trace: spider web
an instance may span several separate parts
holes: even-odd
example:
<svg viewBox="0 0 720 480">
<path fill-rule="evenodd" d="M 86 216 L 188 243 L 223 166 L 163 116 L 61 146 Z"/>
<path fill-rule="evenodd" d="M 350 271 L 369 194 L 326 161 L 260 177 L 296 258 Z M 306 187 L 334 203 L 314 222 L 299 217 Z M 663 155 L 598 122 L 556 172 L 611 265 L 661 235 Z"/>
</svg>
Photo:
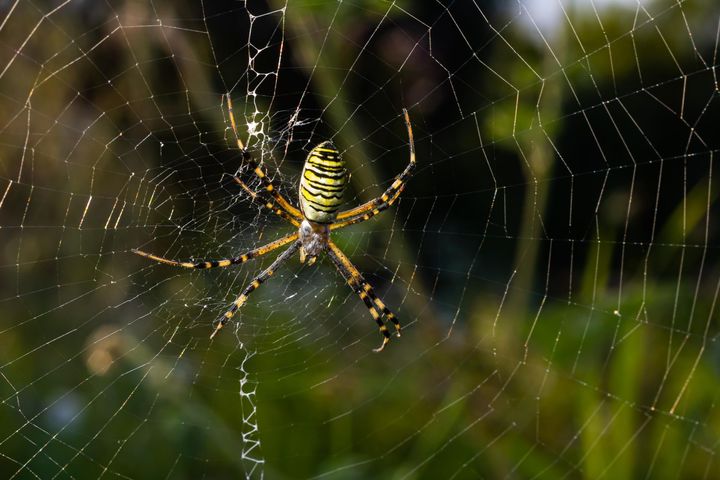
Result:
<svg viewBox="0 0 720 480">
<path fill-rule="evenodd" d="M 719 288 L 718 163 L 720 9 L 711 1 L 632 0 L 485 2 L 342 1 L 325 2 L 17 1 L 0 4 L 0 159 L 0 471 L 3 478 L 503 478 L 712 478 L 718 470 Z M 294 202 L 302 162 L 313 145 L 332 138 L 351 170 L 349 207 L 378 196 L 409 161 L 402 108 L 411 114 L 419 167 L 397 203 L 376 218 L 332 235 L 404 325 L 404 334 L 379 355 L 370 353 L 381 339 L 366 309 L 325 258 L 309 268 L 292 259 L 254 293 L 231 323 L 210 342 L 211 323 L 276 254 L 237 267 L 199 271 L 175 268 L 132 255 L 134 247 L 177 260 L 232 257 L 291 232 L 293 228 L 255 202 L 231 178 L 236 174 L 258 192 L 262 188 L 236 149 L 225 94 L 232 98 L 240 137 Z"/>
</svg>

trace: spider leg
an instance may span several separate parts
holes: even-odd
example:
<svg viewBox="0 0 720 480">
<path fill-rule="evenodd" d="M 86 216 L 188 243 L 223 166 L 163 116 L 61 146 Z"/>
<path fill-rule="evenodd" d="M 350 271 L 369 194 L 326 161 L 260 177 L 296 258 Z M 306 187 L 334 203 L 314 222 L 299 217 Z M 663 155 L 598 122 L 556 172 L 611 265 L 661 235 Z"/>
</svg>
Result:
<svg viewBox="0 0 720 480">
<path fill-rule="evenodd" d="M 300 211 L 287 201 L 278 191 L 273 181 L 268 177 L 261 164 L 256 161 L 252 155 L 246 148 L 240 139 L 237 129 L 237 125 L 234 117 L 231 97 L 229 93 L 226 94 L 228 112 L 238 149 L 241 151 L 244 160 L 248 162 L 253 169 L 255 175 L 259 177 L 263 183 L 265 190 L 269 192 L 280 206 L 283 209 L 291 216 L 297 219 L 302 219 L 302 215 Z"/>
<path fill-rule="evenodd" d="M 214 325 L 214 329 L 210 336 L 211 340 L 218 333 L 233 316 L 237 311 L 246 301 L 249 295 L 270 277 L 274 274 L 278 267 L 290 258 L 299 248 L 302 243 L 298 240 L 285 250 L 282 254 L 278 256 L 272 264 L 262 272 L 248 285 L 245 288 L 237 299 L 233 303 L 229 310 L 215 320 Z"/>
<path fill-rule="evenodd" d="M 185 262 L 168 259 L 136 249 L 132 249 L 132 253 L 148 258 L 157 262 L 179 267 L 199 269 L 206 269 L 220 267 L 225 267 L 243 263 L 249 260 L 269 253 L 293 241 L 297 240 L 299 233 L 293 233 L 255 249 L 249 251 L 239 256 L 218 260 L 203 260 L 191 262 Z"/>
<path fill-rule="evenodd" d="M 373 350 L 376 352 L 382 351 L 390 340 L 390 332 L 378 313 L 378 309 L 385 315 L 387 319 L 393 322 L 398 336 L 400 336 L 401 328 L 399 322 L 396 317 L 376 295 L 370 285 L 342 251 L 332 241 L 328 241 L 328 255 L 335 266 L 340 273 L 345 279 L 348 284 L 364 303 L 373 318 L 376 322 L 383 337 L 383 342 L 379 348 Z"/>
<path fill-rule="evenodd" d="M 404 170 L 397 176 L 392 184 L 382 195 L 359 206 L 338 214 L 337 220 L 342 220 L 368 213 L 369 216 L 356 222 L 367 220 L 392 204 L 398 197 L 404 188 L 407 181 L 410 177 L 416 165 L 416 159 L 413 133 L 412 128 L 407 110 L 403 109 L 404 118 L 407 127 L 410 153 L 410 159 L 408 164 Z"/>
<path fill-rule="evenodd" d="M 271 201 L 265 202 L 257 193 L 253 191 L 237 176 L 233 176 L 234 181 L 240 185 L 251 197 L 255 201 L 262 204 L 263 206 L 282 218 L 294 225 L 294 226 L 299 227 L 300 223 L 293 217 L 284 210 L 280 208 L 275 204 Z"/>
<path fill-rule="evenodd" d="M 404 186 L 399 189 L 389 201 L 383 202 L 370 212 L 363 213 L 351 218 L 331 224 L 329 228 L 331 231 L 341 229 L 348 226 L 366 221 L 388 208 L 395 202 L 402 192 L 404 188 Z"/>
</svg>

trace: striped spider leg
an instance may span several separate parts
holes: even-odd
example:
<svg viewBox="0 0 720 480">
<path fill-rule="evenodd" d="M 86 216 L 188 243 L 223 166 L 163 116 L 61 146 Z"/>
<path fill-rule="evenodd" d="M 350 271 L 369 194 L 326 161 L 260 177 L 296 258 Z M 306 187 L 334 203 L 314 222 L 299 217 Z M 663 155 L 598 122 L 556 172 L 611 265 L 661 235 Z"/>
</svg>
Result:
<svg viewBox="0 0 720 480">
<path fill-rule="evenodd" d="M 364 303 L 373 318 L 376 322 L 383 337 L 383 343 L 373 351 L 378 352 L 382 351 L 390 340 L 390 334 L 387 327 L 381 318 L 381 315 L 378 310 L 389 320 L 394 324 L 397 336 L 401 337 L 401 327 L 397 318 L 376 295 L 372 287 L 364 278 L 344 253 L 332 241 L 328 241 L 328 246 L 327 253 L 332 262 L 351 288 L 360 298 Z"/>
<path fill-rule="evenodd" d="M 355 208 L 338 213 L 337 220 L 344 220 L 349 219 L 354 220 L 354 216 L 362 219 L 346 224 L 348 225 L 367 220 L 389 207 L 395 202 L 404 189 L 407 181 L 411 176 L 413 171 L 416 166 L 416 158 L 413 133 L 408 111 L 403 108 L 403 114 L 407 130 L 408 137 L 410 156 L 409 162 L 405 169 L 397 176 L 389 188 L 381 195 Z M 343 228 L 339 226 L 332 229 Z"/>
<path fill-rule="evenodd" d="M 211 340 L 218 333 L 233 316 L 237 311 L 246 301 L 249 295 L 270 277 L 272 276 L 279 267 L 281 265 L 297 252 L 301 245 L 300 240 L 297 240 L 281 254 L 276 259 L 273 263 L 262 272 L 248 285 L 245 288 L 239 296 L 233 303 L 229 310 L 215 320 L 214 325 L 214 329 L 210 336 Z"/>
<path fill-rule="evenodd" d="M 235 138 L 237 146 L 242 154 L 244 160 L 248 162 L 256 176 L 260 178 L 266 191 L 269 192 L 282 209 L 292 217 L 298 219 L 303 219 L 303 214 L 280 194 L 274 182 L 268 177 L 261 164 L 256 161 L 253 156 L 248 150 L 240 139 L 233 111 L 231 96 L 228 92 L 225 96 L 227 101 L 227 109 L 231 125 Z"/>
</svg>

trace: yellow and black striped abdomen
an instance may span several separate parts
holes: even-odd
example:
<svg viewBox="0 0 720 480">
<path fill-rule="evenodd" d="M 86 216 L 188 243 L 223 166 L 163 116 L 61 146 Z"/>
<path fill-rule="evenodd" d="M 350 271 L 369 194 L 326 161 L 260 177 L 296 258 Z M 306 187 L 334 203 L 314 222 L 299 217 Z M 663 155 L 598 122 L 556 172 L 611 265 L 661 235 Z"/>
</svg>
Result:
<svg viewBox="0 0 720 480">
<path fill-rule="evenodd" d="M 317 223 L 326 224 L 333 222 L 342 203 L 343 194 L 347 183 L 347 173 L 344 162 L 331 141 L 325 141 L 314 148 L 307 157 L 303 170 L 299 188 L 300 206 L 303 214 L 307 220 Z"/>
</svg>

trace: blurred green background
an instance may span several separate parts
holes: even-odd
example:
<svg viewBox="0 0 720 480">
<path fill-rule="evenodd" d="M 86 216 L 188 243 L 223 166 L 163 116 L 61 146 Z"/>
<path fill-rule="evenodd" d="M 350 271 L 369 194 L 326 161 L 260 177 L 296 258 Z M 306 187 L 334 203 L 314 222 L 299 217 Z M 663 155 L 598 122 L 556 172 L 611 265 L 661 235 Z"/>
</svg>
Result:
<svg viewBox="0 0 720 480">
<path fill-rule="evenodd" d="M 717 478 L 720 441 L 718 315 L 720 229 L 718 200 L 720 7 L 714 1 L 598 1 L 448 2 L 379 1 L 84 1 L 0 2 L 0 476 L 4 478 Z M 210 342 L 211 322 L 272 257 L 222 271 L 181 271 L 134 256 L 133 247 L 179 259 L 230 257 L 290 232 L 290 227 L 258 206 L 231 180 L 234 173 L 259 188 L 234 145 L 223 94 L 232 96 L 242 136 L 251 132 L 249 145 L 293 199 L 305 154 L 328 137 L 340 147 L 352 173 L 348 206 L 379 195 L 408 161 L 408 141 L 401 112 L 408 107 L 415 135 L 418 169 L 398 203 L 377 218 L 333 236 L 406 327 L 381 355 L 370 353 L 381 339 L 365 308 L 326 261 L 304 268 L 295 258 L 251 297 L 235 322 Z"/>
</svg>

